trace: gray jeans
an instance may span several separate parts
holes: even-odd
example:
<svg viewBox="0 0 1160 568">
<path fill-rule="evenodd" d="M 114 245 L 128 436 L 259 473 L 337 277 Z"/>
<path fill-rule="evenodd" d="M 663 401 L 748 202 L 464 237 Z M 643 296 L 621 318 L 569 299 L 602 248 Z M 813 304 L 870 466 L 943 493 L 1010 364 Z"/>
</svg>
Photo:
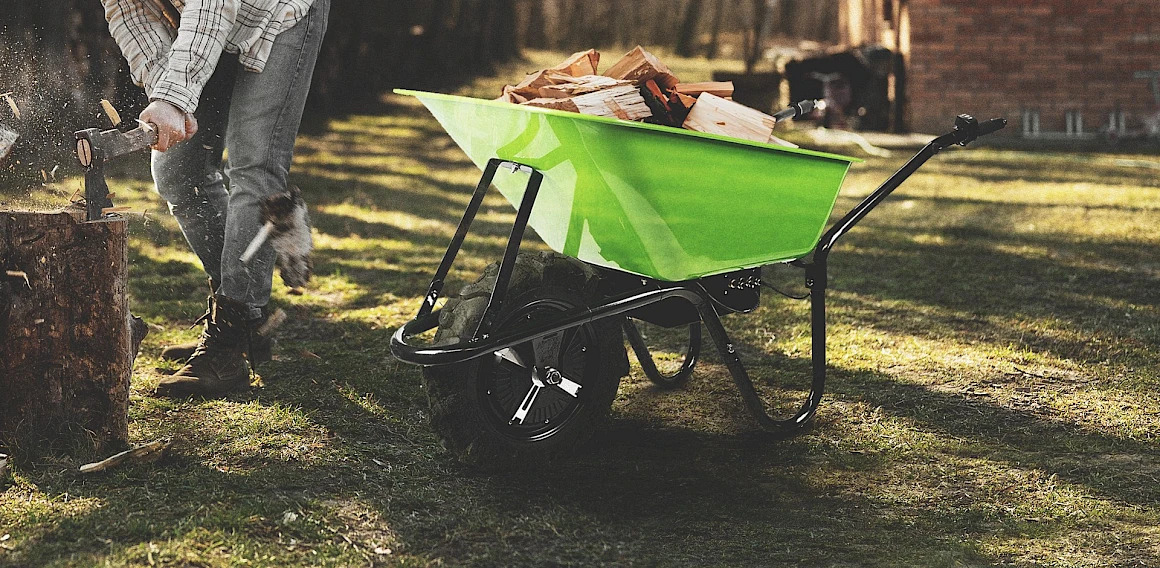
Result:
<svg viewBox="0 0 1160 568">
<path fill-rule="evenodd" d="M 158 191 L 177 220 L 188 243 L 200 259 L 206 272 L 219 285 L 217 293 L 249 305 L 251 317 L 259 317 L 271 294 L 275 253 L 267 242 L 246 265 L 238 260 L 260 228 L 260 203 L 265 197 L 285 191 L 295 141 L 325 28 L 331 0 L 315 0 L 311 9 L 294 27 L 278 35 L 262 73 L 254 73 L 241 69 L 236 56 L 223 53 L 214 74 L 204 89 L 195 115 L 200 126 L 196 135 L 164 152 L 152 152 L 152 174 Z M 228 148 L 228 158 L 223 168 L 223 151 Z"/>
</svg>

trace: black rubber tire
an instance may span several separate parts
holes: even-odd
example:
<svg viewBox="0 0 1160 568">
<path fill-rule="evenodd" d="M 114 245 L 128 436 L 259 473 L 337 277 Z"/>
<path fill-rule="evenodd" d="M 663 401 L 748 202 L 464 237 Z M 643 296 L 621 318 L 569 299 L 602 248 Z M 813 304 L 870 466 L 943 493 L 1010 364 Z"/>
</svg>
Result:
<svg viewBox="0 0 1160 568">
<path fill-rule="evenodd" d="M 559 421 L 538 431 L 522 425 L 506 425 L 491 388 L 507 385 L 509 397 L 520 388 L 517 378 L 505 377 L 505 370 L 487 356 L 456 364 L 423 368 L 424 385 L 430 405 L 430 422 L 446 448 L 460 461 L 491 470 L 540 468 L 569 453 L 609 423 L 609 412 L 622 377 L 628 374 L 628 362 L 621 329 L 623 318 L 615 317 L 579 326 L 573 340 L 586 348 L 567 354 L 582 386 L 578 397 L 571 399 L 566 396 L 549 406 L 563 405 L 564 410 L 550 417 Z M 592 306 L 600 300 L 597 291 L 599 276 L 593 267 L 556 253 L 523 253 L 517 257 L 512 279 L 493 333 L 525 324 L 529 317 L 538 322 L 558 311 Z M 488 266 L 477 281 L 466 286 L 444 306 L 434 341 L 436 345 L 454 344 L 471 337 L 485 309 L 498 272 L 498 263 Z"/>
</svg>

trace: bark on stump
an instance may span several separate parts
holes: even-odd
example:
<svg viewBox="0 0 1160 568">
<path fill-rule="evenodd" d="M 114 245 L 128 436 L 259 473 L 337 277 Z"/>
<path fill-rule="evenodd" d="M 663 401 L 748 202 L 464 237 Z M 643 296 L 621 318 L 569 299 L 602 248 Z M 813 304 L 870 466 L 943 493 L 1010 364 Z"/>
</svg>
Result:
<svg viewBox="0 0 1160 568">
<path fill-rule="evenodd" d="M 87 223 L 82 211 L 68 210 L 51 213 L 0 211 L 0 339 L 0 442 L 13 450 L 34 455 L 61 451 L 101 453 L 127 445 L 129 379 L 132 366 L 130 319 L 126 291 L 127 269 L 127 223 L 122 219 Z"/>
</svg>

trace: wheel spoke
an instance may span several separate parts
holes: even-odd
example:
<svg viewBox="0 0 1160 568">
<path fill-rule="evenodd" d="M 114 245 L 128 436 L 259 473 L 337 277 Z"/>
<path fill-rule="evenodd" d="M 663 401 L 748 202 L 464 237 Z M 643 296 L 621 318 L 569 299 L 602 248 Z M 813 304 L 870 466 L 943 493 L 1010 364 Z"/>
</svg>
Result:
<svg viewBox="0 0 1160 568">
<path fill-rule="evenodd" d="M 523 424 L 529 411 L 543 387 L 539 381 L 534 381 L 530 389 L 512 418 L 511 422 L 516 423 Z"/>
<path fill-rule="evenodd" d="M 511 348 L 506 348 L 493 353 L 498 357 L 519 367 L 527 370 L 529 367 L 515 349 Z"/>
<path fill-rule="evenodd" d="M 560 381 L 556 386 L 573 397 L 578 397 L 578 393 L 582 386 L 582 385 L 560 374 Z"/>
</svg>

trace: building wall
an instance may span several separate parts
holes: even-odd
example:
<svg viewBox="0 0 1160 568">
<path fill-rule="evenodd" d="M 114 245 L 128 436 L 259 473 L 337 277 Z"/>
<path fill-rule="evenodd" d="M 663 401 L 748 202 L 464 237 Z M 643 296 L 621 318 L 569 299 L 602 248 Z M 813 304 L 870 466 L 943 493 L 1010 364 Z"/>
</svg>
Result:
<svg viewBox="0 0 1160 568">
<path fill-rule="evenodd" d="M 904 0 L 909 19 L 909 47 L 906 57 L 906 117 L 910 130 L 935 133 L 947 130 L 956 114 L 965 112 L 983 118 L 1006 116 L 1010 122 L 1006 135 L 1021 135 L 1024 110 L 1037 110 L 1042 132 L 1065 132 L 1067 112 L 1082 112 L 1084 131 L 1095 132 L 1109 123 L 1109 113 L 1123 111 L 1129 129 L 1141 128 L 1140 118 L 1158 111 L 1149 81 L 1132 77 L 1138 71 L 1160 70 L 1160 0 Z"/>
</svg>

